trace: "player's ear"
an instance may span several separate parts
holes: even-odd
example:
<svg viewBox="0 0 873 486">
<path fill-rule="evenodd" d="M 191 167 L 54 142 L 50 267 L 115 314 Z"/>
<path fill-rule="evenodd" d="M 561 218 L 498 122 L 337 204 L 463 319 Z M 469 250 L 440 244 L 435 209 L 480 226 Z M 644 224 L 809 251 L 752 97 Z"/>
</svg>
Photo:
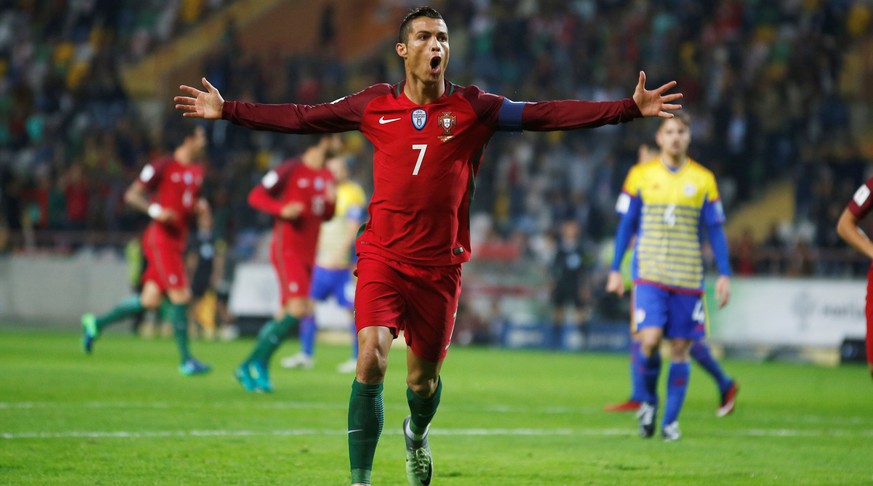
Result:
<svg viewBox="0 0 873 486">
<path fill-rule="evenodd" d="M 395 50 L 398 55 L 399 56 L 404 59 L 406 59 L 407 55 L 407 45 L 404 43 L 400 43 L 398 42 L 395 46 Z"/>
</svg>

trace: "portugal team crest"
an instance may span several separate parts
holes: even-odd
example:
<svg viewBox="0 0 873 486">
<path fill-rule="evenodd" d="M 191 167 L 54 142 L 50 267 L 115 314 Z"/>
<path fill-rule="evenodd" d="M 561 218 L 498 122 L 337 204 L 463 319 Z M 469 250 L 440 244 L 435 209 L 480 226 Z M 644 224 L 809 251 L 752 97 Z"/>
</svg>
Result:
<svg viewBox="0 0 873 486">
<path fill-rule="evenodd" d="M 426 124 L 427 118 L 427 112 L 423 109 L 417 109 L 412 112 L 411 118 L 413 126 L 418 130 L 422 130 Z"/>
<path fill-rule="evenodd" d="M 454 137 L 452 130 L 456 125 L 456 116 L 449 112 L 443 112 L 438 119 L 438 124 L 443 130 L 443 134 L 438 137 L 441 141 L 445 142 L 449 140 Z"/>
</svg>

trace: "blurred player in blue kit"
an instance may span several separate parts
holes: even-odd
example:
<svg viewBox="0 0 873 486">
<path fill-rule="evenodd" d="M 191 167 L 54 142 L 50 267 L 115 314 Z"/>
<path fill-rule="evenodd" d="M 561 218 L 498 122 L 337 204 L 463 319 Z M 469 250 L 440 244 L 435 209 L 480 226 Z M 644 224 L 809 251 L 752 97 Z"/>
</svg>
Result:
<svg viewBox="0 0 873 486">
<path fill-rule="evenodd" d="M 705 337 L 708 320 L 703 293 L 704 264 L 702 252 L 703 232 L 707 235 L 714 254 L 719 275 L 715 286 L 716 300 L 721 308 L 728 303 L 730 292 L 730 271 L 727 242 L 723 229 L 724 215 L 714 175 L 686 154 L 691 139 L 689 118 L 681 114 L 662 121 L 656 135 L 660 156 L 648 162 L 635 165 L 628 173 L 615 209 L 622 216 L 616 236 L 614 256 L 606 290 L 622 296 L 625 287 L 619 266 L 631 239 L 635 238 L 632 266 L 633 287 L 632 322 L 639 337 L 640 347 L 634 350 L 642 393 L 642 400 L 637 415 L 641 437 L 651 437 L 654 433 L 659 403 L 657 387 L 661 364 L 659 350 L 662 339 L 669 339 L 671 360 L 661 433 L 664 440 L 678 440 L 681 436 L 678 419 L 686 395 L 690 374 L 690 352 L 693 345 Z M 736 385 L 731 381 L 725 388 L 736 390 Z"/>
<path fill-rule="evenodd" d="M 701 366 L 714 380 L 719 390 L 720 402 L 715 414 L 719 417 L 724 417 L 732 413 L 736 405 L 736 396 L 739 390 L 738 385 L 734 379 L 727 375 L 713 355 L 709 346 L 705 340 L 701 339 L 693 343 L 690 352 L 691 358 Z M 637 412 L 645 397 L 645 392 L 638 360 L 640 344 L 640 339 L 633 322 L 633 312 L 631 312 L 631 332 L 630 370 L 632 389 L 629 399 L 624 402 L 606 405 L 604 409 L 608 412 Z M 656 148 L 646 144 L 641 144 L 638 151 L 638 158 L 637 163 L 641 164 L 653 160 L 660 156 L 660 152 Z M 634 251 L 627 251 L 621 266 L 622 273 L 625 278 L 625 290 L 630 290 L 632 295 L 632 285 L 633 281 L 630 277 L 630 262 Z M 653 359 L 660 360 L 659 354 Z"/>
</svg>

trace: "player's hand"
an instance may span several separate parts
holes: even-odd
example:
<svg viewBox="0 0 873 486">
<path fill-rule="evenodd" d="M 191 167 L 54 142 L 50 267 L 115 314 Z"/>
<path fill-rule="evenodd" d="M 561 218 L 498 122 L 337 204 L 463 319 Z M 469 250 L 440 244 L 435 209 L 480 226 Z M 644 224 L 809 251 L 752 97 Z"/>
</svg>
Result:
<svg viewBox="0 0 873 486">
<path fill-rule="evenodd" d="M 606 291 L 610 293 L 614 293 L 619 296 L 623 296 L 625 288 L 624 283 L 624 279 L 620 272 L 611 270 L 607 278 Z"/>
<path fill-rule="evenodd" d="M 726 276 L 721 276 L 716 280 L 715 289 L 715 295 L 717 303 L 719 308 L 723 308 L 728 302 L 730 297 L 730 278 Z"/>
<path fill-rule="evenodd" d="M 293 220 L 300 216 L 304 209 L 304 204 L 300 202 L 291 202 L 282 207 L 280 213 L 280 217 L 284 219 Z"/>
<path fill-rule="evenodd" d="M 171 223 L 177 220 L 176 214 L 174 211 L 168 208 L 161 208 L 160 213 L 155 217 L 153 219 L 159 222 L 164 223 Z"/>
<path fill-rule="evenodd" d="M 668 112 L 681 109 L 681 105 L 670 103 L 682 98 L 683 94 L 679 93 L 664 94 L 677 85 L 676 81 L 669 82 L 653 90 L 648 90 L 645 88 L 646 76 L 644 71 L 640 71 L 638 84 L 637 84 L 633 95 L 633 99 L 643 116 L 649 117 L 656 116 L 664 118 L 672 118 L 673 114 Z"/>
<path fill-rule="evenodd" d="M 200 118 L 212 120 L 221 118 L 224 101 L 219 91 L 203 76 L 202 83 L 206 90 L 205 92 L 195 88 L 186 85 L 182 85 L 178 88 L 189 96 L 177 96 L 173 99 L 176 104 L 175 108 L 183 112 L 184 117 Z"/>
</svg>

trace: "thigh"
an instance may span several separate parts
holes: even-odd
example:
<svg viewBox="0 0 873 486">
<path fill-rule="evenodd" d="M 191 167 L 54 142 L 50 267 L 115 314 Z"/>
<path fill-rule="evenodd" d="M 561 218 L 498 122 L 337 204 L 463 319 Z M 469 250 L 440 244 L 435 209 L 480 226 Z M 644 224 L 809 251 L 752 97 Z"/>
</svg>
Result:
<svg viewBox="0 0 873 486">
<path fill-rule="evenodd" d="M 355 293 L 355 324 L 357 333 L 368 327 L 379 326 L 389 328 L 395 338 L 399 335 L 399 331 L 405 326 L 403 319 L 406 307 L 402 294 L 403 278 L 395 269 L 383 262 L 369 258 L 363 258 L 358 263 L 356 272 L 358 277 Z"/>
<path fill-rule="evenodd" d="M 651 284 L 642 283 L 633 285 L 632 320 L 632 328 L 634 332 L 647 328 L 654 327 L 661 329 L 665 328 L 667 324 L 668 314 L 668 291 Z"/>
<path fill-rule="evenodd" d="M 407 281 L 410 287 L 407 297 L 406 325 L 405 338 L 410 349 L 418 358 L 430 362 L 441 362 L 447 353 L 453 333 L 461 289 L 461 266 L 457 265 L 444 267 L 413 267 L 410 277 Z"/>
<path fill-rule="evenodd" d="M 357 331 L 372 326 L 382 326 L 390 328 L 396 337 L 402 329 L 407 344 L 418 358 L 430 362 L 439 362 L 445 357 L 451 340 L 461 287 L 461 265 L 445 267 L 421 267 L 394 262 L 390 264 L 370 258 L 362 258 L 358 264 L 358 280 L 355 297 L 355 322 Z"/>
<path fill-rule="evenodd" d="M 699 295 L 679 293 L 671 293 L 669 298 L 668 325 L 665 331 L 665 336 L 670 339 L 685 339 L 693 341 L 704 338 L 706 334 L 707 315 L 705 303 L 703 296 Z"/>
</svg>

